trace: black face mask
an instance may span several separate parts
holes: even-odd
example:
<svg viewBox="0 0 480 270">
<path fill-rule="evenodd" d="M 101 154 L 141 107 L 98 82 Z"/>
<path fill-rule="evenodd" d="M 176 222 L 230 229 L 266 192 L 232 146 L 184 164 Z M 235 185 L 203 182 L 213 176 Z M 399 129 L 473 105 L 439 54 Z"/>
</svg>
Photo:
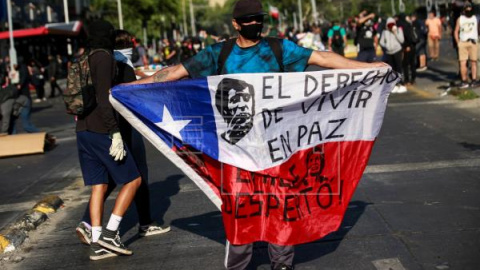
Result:
<svg viewBox="0 0 480 270">
<path fill-rule="evenodd" d="M 246 25 L 240 24 L 241 28 L 238 32 L 245 38 L 251 40 L 257 40 L 261 38 L 261 35 L 263 27 L 263 23 L 258 23 L 260 24 L 256 24 Z"/>
<path fill-rule="evenodd" d="M 473 10 L 466 10 L 465 13 L 466 16 L 470 18 L 470 16 L 471 18 L 473 14 Z"/>
</svg>

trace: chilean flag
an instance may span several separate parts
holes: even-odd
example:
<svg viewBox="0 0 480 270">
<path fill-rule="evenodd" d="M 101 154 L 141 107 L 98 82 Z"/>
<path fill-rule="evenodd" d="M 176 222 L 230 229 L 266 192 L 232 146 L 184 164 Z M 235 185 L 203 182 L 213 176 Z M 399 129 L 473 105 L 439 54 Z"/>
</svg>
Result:
<svg viewBox="0 0 480 270">
<path fill-rule="evenodd" d="M 181 81 L 139 85 L 119 86 L 112 89 L 110 100 L 115 109 L 121 114 L 159 150 L 186 174 L 222 212 L 226 236 L 230 243 L 237 245 L 261 241 L 282 245 L 292 245 L 314 241 L 338 229 L 350 200 L 366 166 L 375 140 L 381 128 L 389 94 L 399 79 L 399 75 L 388 67 L 372 69 L 331 70 L 310 72 L 233 74 Z"/>
</svg>

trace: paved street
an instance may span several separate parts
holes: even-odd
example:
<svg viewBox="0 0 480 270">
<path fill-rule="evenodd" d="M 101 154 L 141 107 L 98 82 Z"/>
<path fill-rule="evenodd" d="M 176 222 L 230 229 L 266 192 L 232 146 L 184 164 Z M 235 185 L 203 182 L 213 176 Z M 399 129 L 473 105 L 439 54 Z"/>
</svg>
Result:
<svg viewBox="0 0 480 270">
<path fill-rule="evenodd" d="M 455 65 L 448 59 L 431 64 L 432 69 L 419 75 L 415 88 L 405 94 L 392 94 L 380 136 L 377 140 L 368 167 L 352 200 L 340 230 L 319 241 L 298 246 L 295 259 L 296 269 L 375 269 L 379 270 L 388 269 L 479 269 L 480 265 L 480 177 L 480 107 L 478 101 L 457 101 L 453 96 L 440 97 L 441 88 L 455 73 Z M 159 223 L 172 225 L 172 231 L 165 235 L 140 238 L 136 236 L 136 212 L 131 208 L 122 225 L 123 238 L 134 251 L 134 255 L 95 262 L 88 261 L 88 247 L 81 244 L 76 237 L 75 228 L 86 206 L 89 191 L 82 184 L 77 157 L 72 118 L 64 114 L 60 98 L 35 105 L 33 120 L 43 130 L 49 130 L 59 138 L 59 146 L 43 155 L 0 159 L 1 190 L 0 203 L 0 228 L 12 221 L 23 211 L 31 207 L 35 200 L 47 194 L 57 194 L 65 200 L 65 206 L 37 229 L 19 251 L 1 256 L 0 268 L 5 269 L 223 269 L 225 239 L 220 214 L 197 187 L 155 149 L 148 144 L 148 157 L 153 215 Z M 256 246 L 250 269 L 269 269 L 266 245 L 262 243 Z M 113 200 L 108 200 L 107 214 L 113 205 Z"/>
</svg>

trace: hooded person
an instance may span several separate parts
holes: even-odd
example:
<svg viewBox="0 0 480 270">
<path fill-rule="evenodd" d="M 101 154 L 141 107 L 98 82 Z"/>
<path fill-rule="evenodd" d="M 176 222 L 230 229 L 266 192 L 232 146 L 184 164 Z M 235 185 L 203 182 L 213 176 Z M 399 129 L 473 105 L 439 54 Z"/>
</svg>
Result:
<svg viewBox="0 0 480 270">
<path fill-rule="evenodd" d="M 152 219 L 150 215 L 150 200 L 148 182 L 148 169 L 145 148 L 141 134 L 136 130 L 122 117 L 118 115 L 118 123 L 122 138 L 134 159 L 142 179 L 141 184 L 136 193 L 134 199 L 136 206 L 135 208 L 138 214 L 139 226 L 138 232 L 140 237 L 160 234 L 170 231 L 170 227 L 160 227 L 157 222 Z M 115 85 L 136 80 L 135 74 L 131 60 L 133 44 L 132 37 L 126 30 L 115 30 L 115 40 L 114 57 L 116 61 L 116 76 L 114 82 Z M 76 229 L 77 234 L 83 243 L 91 243 L 91 220 L 88 206 L 82 219 Z M 104 199 L 108 197 L 117 185 L 113 181 L 109 181 L 107 190 L 105 194 Z"/>
<path fill-rule="evenodd" d="M 114 46 L 114 28 L 109 22 L 99 20 L 91 23 L 88 28 L 88 41 L 87 51 L 91 77 L 97 104 L 91 112 L 77 117 L 76 131 L 80 165 L 85 185 L 92 187 L 89 206 L 90 210 L 92 236 L 90 250 L 90 260 L 98 260 L 113 257 L 118 254 L 131 255 L 132 251 L 125 247 L 120 239 L 118 228 L 123 216 L 131 203 L 141 182 L 140 174 L 135 162 L 121 136 L 115 112 L 109 101 L 109 91 L 113 84 L 115 73 L 115 62 L 112 54 Z M 113 181 L 118 185 L 123 185 L 116 199 L 115 205 L 106 227 L 102 228 L 103 205 L 109 181 Z"/>
<path fill-rule="evenodd" d="M 385 53 L 386 62 L 398 73 L 402 73 L 403 48 L 402 45 L 404 42 L 404 37 L 403 32 L 401 28 L 397 27 L 395 19 L 389 17 L 386 22 L 386 28 L 382 31 L 380 41 L 380 45 L 383 49 Z M 406 87 L 401 84 L 397 88 L 397 85 L 391 93 L 399 93 L 406 92 Z"/>
</svg>

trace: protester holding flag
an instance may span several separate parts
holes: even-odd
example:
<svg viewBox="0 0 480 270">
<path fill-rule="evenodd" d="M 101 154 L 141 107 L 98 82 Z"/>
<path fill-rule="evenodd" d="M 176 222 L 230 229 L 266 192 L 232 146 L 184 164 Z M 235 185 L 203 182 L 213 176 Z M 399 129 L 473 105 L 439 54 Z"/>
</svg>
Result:
<svg viewBox="0 0 480 270">
<path fill-rule="evenodd" d="M 308 64 L 331 68 L 347 68 L 351 69 L 385 67 L 385 63 L 364 63 L 347 59 L 332 52 L 321 52 L 303 48 L 287 40 L 262 38 L 263 19 L 265 13 L 259 0 L 238 0 L 234 6 L 232 25 L 239 33 L 238 38 L 215 44 L 207 47 L 196 55 L 181 64 L 169 67 L 131 84 L 141 84 L 179 80 L 186 77 L 201 78 L 213 75 L 247 73 L 284 72 L 300 72 L 305 70 Z M 225 122 L 225 130 L 217 139 L 222 141 L 226 147 L 236 148 L 241 141 L 252 129 L 256 91 L 250 81 L 242 80 L 242 75 L 237 75 L 236 79 L 217 76 L 219 81 L 214 100 L 215 105 Z M 232 195 L 219 190 L 223 202 L 222 210 L 227 238 L 225 265 L 226 269 L 245 269 L 249 263 L 253 252 L 253 242 L 262 240 L 258 236 L 257 225 L 245 226 L 235 222 L 244 218 L 236 211 L 237 220 L 231 222 Z M 262 239 L 277 239 L 269 242 L 269 252 L 272 269 L 293 269 L 294 248 L 286 239 L 302 237 L 286 229 L 280 232 L 273 230 L 273 234 Z M 210 176 L 206 170 L 211 167 L 213 171 L 224 170 L 220 174 L 240 176 L 243 171 L 226 164 L 209 165 L 210 158 L 206 156 L 204 161 L 193 153 L 188 151 L 188 147 L 182 147 L 177 154 L 184 159 L 192 161 L 197 164 L 196 171 Z M 174 139 L 181 138 L 180 130 L 191 121 L 183 120 L 174 120 L 168 109 L 164 106 L 162 122 L 155 124 L 175 135 Z M 308 154 L 311 169 L 320 169 L 321 158 L 319 152 Z M 195 85 L 196 79 L 191 82 L 185 81 L 189 89 L 200 89 L 200 85 Z M 203 114 L 204 127 L 216 122 Z M 196 108 L 186 100 L 182 106 Z M 241 156 L 235 157 L 240 163 L 244 160 Z M 224 182 L 225 185 L 234 185 L 230 182 Z M 176 89 L 172 87 L 164 94 Z M 269 78 L 264 77 L 264 82 Z M 112 95 L 115 96 L 115 88 Z"/>
<path fill-rule="evenodd" d="M 90 213 L 92 229 L 92 242 L 90 252 L 90 260 L 97 260 L 115 256 L 116 254 L 131 255 L 132 251 L 125 247 L 120 239 L 118 228 L 126 211 L 131 203 L 142 180 L 130 150 L 125 146 L 114 111 L 108 99 L 109 91 L 113 84 L 115 73 L 115 61 L 113 57 L 114 35 L 114 28 L 109 22 L 99 20 L 91 23 L 88 29 L 88 47 L 90 72 L 95 94 L 97 105 L 89 114 L 79 116 L 76 125 L 77 143 L 80 164 L 85 185 L 92 187 L 90 202 Z M 123 185 L 117 197 L 113 211 L 106 227 L 102 229 L 102 220 L 105 196 L 110 178 L 118 185 Z"/>
</svg>

